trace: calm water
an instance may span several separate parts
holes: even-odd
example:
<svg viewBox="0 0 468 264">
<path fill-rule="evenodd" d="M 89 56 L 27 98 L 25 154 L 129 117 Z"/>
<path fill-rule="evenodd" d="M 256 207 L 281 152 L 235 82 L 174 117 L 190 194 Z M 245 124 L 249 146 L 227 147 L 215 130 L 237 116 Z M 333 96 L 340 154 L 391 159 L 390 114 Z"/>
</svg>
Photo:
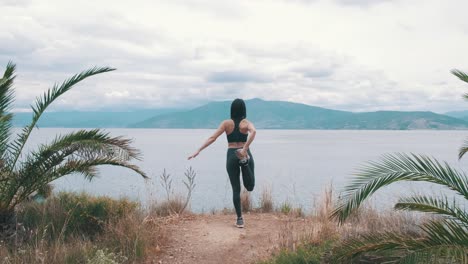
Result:
<svg viewBox="0 0 468 264">
<path fill-rule="evenodd" d="M 382 153 L 403 152 L 424 153 L 449 162 L 455 167 L 468 170 L 468 160 L 457 161 L 457 150 L 468 135 L 468 131 L 352 131 L 286 130 L 260 130 L 251 148 L 256 164 L 256 188 L 253 193 L 254 201 L 258 201 L 262 188 L 271 188 L 276 204 L 286 200 L 307 210 L 321 193 L 324 187 L 331 184 L 338 190 L 346 184 L 357 167 L 367 161 L 377 159 Z M 197 149 L 214 130 L 141 129 L 107 129 L 113 135 L 124 135 L 134 139 L 134 146 L 142 151 L 145 160 L 136 163 L 153 178 L 147 183 L 142 178 L 126 169 L 109 167 L 101 167 L 101 176 L 90 183 L 77 175 L 70 175 L 54 182 L 56 190 L 79 191 L 109 195 L 114 197 L 125 196 L 145 202 L 164 197 L 159 176 L 165 168 L 172 176 L 176 193 L 185 191 L 182 181 L 184 177 L 184 171 L 191 166 L 197 172 L 196 185 L 191 204 L 192 210 L 199 212 L 232 207 L 231 196 L 231 189 L 225 168 L 226 140 L 224 134 L 210 147 L 202 152 L 195 160 L 187 161 L 187 156 Z M 424 191 L 439 192 L 436 188 L 426 185 L 407 183 L 388 188 L 375 197 L 380 201 L 388 201 L 405 194 Z M 49 141 L 57 134 L 73 131 L 73 129 L 47 129 L 41 128 L 33 133 L 29 147 L 33 147 L 39 143 Z"/>
</svg>

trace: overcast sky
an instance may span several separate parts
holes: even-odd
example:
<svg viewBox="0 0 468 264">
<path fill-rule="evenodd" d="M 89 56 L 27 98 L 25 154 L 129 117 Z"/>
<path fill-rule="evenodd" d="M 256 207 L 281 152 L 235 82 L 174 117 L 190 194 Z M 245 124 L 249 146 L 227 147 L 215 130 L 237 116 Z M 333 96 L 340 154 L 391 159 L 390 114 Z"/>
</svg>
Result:
<svg viewBox="0 0 468 264">
<path fill-rule="evenodd" d="M 429 110 L 437 112 L 468 109 L 468 103 L 460 99 L 468 87 L 451 75 L 450 70 L 456 68 L 468 71 L 468 1 L 462 0 L 261 0 L 232 1 L 216 0 L 123 1 L 109 0 L 81 1 L 49 0 L 0 0 L 0 64 L 2 68 L 10 59 L 18 65 L 18 76 L 16 84 L 17 111 L 29 106 L 34 98 L 53 84 L 94 65 L 116 67 L 118 71 L 94 77 L 85 81 L 56 103 L 54 109 L 67 110 L 125 109 L 198 106 L 209 101 L 256 98 L 297 102 L 329 108 L 356 111 L 393 110 Z"/>
</svg>

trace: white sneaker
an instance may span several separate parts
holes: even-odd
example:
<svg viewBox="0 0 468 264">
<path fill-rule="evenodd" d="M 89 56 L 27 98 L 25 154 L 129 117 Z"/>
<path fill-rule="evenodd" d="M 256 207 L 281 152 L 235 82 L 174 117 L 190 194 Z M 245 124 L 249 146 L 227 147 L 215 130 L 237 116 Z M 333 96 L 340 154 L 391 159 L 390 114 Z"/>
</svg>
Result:
<svg viewBox="0 0 468 264">
<path fill-rule="evenodd" d="M 237 217 L 236 226 L 236 227 L 240 228 L 244 228 L 244 222 L 242 217 L 238 218 Z"/>
</svg>

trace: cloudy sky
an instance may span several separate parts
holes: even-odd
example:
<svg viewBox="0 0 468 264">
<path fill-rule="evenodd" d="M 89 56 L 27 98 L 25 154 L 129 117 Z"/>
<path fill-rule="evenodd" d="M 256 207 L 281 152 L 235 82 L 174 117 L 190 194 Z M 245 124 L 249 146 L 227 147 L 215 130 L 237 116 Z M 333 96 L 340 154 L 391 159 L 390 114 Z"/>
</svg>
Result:
<svg viewBox="0 0 468 264">
<path fill-rule="evenodd" d="M 18 65 L 16 110 L 26 109 L 35 97 L 53 84 L 94 65 L 117 67 L 117 71 L 88 79 L 56 103 L 54 108 L 81 110 L 177 107 L 191 107 L 215 100 L 230 100 L 237 97 L 297 102 L 329 108 L 356 111 L 391 110 L 429 110 L 437 112 L 468 109 L 468 104 L 460 98 L 468 87 L 451 75 L 450 70 L 456 68 L 468 71 L 468 1 L 460 0 L 238 0 L 170 0 L 166 1 L 142 0 L 127 1 L 105 0 L 82 1 L 48 0 L 0 0 L 0 64 L 3 68 L 10 59 Z"/>
</svg>

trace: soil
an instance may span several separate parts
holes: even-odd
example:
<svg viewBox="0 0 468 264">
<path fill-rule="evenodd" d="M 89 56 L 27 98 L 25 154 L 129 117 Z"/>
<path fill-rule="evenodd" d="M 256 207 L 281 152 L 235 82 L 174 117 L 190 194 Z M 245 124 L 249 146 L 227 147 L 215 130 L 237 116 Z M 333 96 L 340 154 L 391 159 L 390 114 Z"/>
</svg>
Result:
<svg viewBox="0 0 468 264">
<path fill-rule="evenodd" d="M 281 227 L 291 220 L 284 216 L 276 214 L 248 214 L 243 216 L 245 224 L 245 228 L 239 228 L 235 227 L 235 215 L 195 215 L 182 217 L 168 226 L 168 242 L 154 262 L 163 264 L 170 263 L 181 264 L 204 263 L 202 264 L 237 263 L 255 263 L 261 260 L 268 259 L 277 250 L 280 237 Z"/>
</svg>

